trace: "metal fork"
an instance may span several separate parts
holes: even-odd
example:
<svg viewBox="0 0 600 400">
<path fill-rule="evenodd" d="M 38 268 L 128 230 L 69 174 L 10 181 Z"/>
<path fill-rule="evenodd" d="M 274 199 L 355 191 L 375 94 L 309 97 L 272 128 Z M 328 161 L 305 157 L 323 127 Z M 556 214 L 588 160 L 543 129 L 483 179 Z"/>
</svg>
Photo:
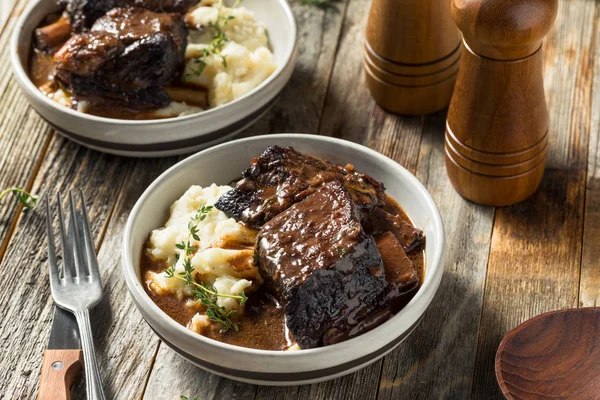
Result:
<svg viewBox="0 0 600 400">
<path fill-rule="evenodd" d="M 102 297 L 102 287 L 97 259 L 88 220 L 83 193 L 79 189 L 79 195 L 81 203 L 81 210 L 76 209 L 73 192 L 69 191 L 69 202 L 70 214 L 68 232 L 66 233 L 60 192 L 57 196 L 57 203 L 59 222 L 60 240 L 63 254 L 61 274 L 59 271 L 56 254 L 56 248 L 53 236 L 50 201 L 46 195 L 47 229 L 51 294 L 55 303 L 62 308 L 72 312 L 75 316 L 79 327 L 82 343 L 87 396 L 88 400 L 105 400 L 95 353 L 89 314 L 89 310 L 99 303 Z"/>
</svg>

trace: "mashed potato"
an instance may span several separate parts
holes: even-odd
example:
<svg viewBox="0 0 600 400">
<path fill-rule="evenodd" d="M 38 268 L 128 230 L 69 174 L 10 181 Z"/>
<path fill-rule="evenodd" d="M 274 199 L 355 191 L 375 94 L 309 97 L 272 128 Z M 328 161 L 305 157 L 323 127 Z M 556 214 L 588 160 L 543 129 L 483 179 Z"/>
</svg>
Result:
<svg viewBox="0 0 600 400">
<path fill-rule="evenodd" d="M 156 118 L 165 118 L 181 116 L 189 115 L 197 113 L 204 111 L 204 109 L 199 107 L 188 104 L 182 102 L 172 101 L 167 107 L 161 108 L 152 112 L 152 115 Z"/>
<path fill-rule="evenodd" d="M 202 86 L 208 89 L 208 101 L 210 107 L 217 107 L 232 101 L 251 91 L 271 75 L 276 69 L 271 52 L 268 47 L 268 39 L 265 27 L 257 21 L 252 13 L 243 7 L 230 8 L 222 7 L 220 11 L 223 15 L 229 15 L 233 17 L 224 25 L 223 30 L 228 39 L 221 51 L 221 55 L 215 54 L 203 56 L 204 51 L 213 39 L 214 29 L 209 26 L 216 22 L 219 15 L 219 8 L 216 4 L 212 6 L 201 5 L 189 12 L 186 17 L 187 23 L 204 29 L 190 34 L 186 51 L 187 62 L 183 74 L 189 84 Z M 199 70 L 198 58 L 206 65 L 200 75 L 195 72 Z"/>
<path fill-rule="evenodd" d="M 213 286 L 221 294 L 236 295 L 242 292 L 249 293 L 257 289 L 263 282 L 257 267 L 253 265 L 253 247 L 257 232 L 228 217 L 218 209 L 213 208 L 197 226 L 198 230 L 197 239 L 190 238 L 190 244 L 197 249 L 191 258 L 195 276 L 201 279 L 203 283 Z M 162 228 L 154 230 L 150 235 L 148 251 L 154 259 L 162 260 L 168 265 L 175 265 L 175 273 L 184 271 L 183 261 L 184 257 L 183 250 L 176 248 L 177 244 L 188 240 L 189 234 L 188 225 L 200 207 L 204 205 L 213 205 L 221 195 L 232 188 L 228 186 L 218 186 L 214 184 L 208 187 L 192 186 L 171 206 L 169 219 Z M 159 295 L 174 294 L 181 300 L 192 295 L 192 288 L 186 285 L 182 279 L 169 278 L 165 272 L 158 273 L 149 271 L 144 278 L 152 291 Z M 207 319 L 201 311 L 189 324 L 189 328 L 200 333 L 207 326 Z M 228 311 L 241 308 L 239 300 L 233 298 L 219 297 L 216 303 Z M 197 301 L 187 301 L 186 306 L 202 310 L 203 306 Z"/>
</svg>

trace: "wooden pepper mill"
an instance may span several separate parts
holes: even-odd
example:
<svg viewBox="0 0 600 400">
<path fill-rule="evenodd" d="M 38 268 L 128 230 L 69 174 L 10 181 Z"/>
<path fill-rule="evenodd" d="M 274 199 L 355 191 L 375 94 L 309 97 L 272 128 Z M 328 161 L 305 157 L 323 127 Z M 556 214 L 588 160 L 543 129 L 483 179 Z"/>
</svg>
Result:
<svg viewBox="0 0 600 400">
<path fill-rule="evenodd" d="M 556 0 L 452 0 L 451 11 L 456 24 L 463 33 L 463 50 L 460 69 L 448 113 L 445 139 L 446 165 L 449 177 L 454 187 L 463 197 L 478 203 L 497 206 L 510 205 L 524 200 L 534 193 L 540 184 L 545 167 L 549 121 L 543 86 L 542 67 L 542 40 L 555 21 L 558 5 Z"/>
<path fill-rule="evenodd" d="M 450 100 L 458 72 L 460 57 L 460 33 L 453 21 L 450 12 L 450 0 L 373 0 L 368 19 L 364 52 L 364 66 L 367 84 L 374 99 L 383 108 L 395 113 L 416 115 L 434 112 L 446 108 Z"/>
</svg>

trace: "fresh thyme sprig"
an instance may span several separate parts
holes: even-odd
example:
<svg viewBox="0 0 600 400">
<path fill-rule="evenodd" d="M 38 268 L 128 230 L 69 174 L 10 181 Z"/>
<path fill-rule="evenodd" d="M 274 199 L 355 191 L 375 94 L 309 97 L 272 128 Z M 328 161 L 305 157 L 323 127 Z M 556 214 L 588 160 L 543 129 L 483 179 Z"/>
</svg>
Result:
<svg viewBox="0 0 600 400">
<path fill-rule="evenodd" d="M 235 310 L 227 311 L 225 308 L 218 305 L 217 301 L 219 297 L 238 299 L 241 305 L 245 304 L 247 297 L 243 291 L 238 295 L 222 294 L 218 292 L 214 286 L 202 283 L 198 283 L 194 278 L 194 274 L 195 270 L 191 262 L 192 254 L 199 249 L 191 244 L 191 239 L 200 241 L 198 224 L 206 218 L 209 212 L 213 209 L 212 205 L 202 205 L 197 211 L 188 224 L 188 237 L 180 243 L 176 244 L 176 248 L 183 251 L 183 271 L 176 273 L 175 268 L 177 263 L 170 266 L 165 272 L 168 278 L 175 278 L 184 281 L 186 285 L 193 287 L 192 292 L 194 296 L 194 300 L 199 300 L 206 308 L 205 315 L 211 320 L 222 324 L 221 332 L 225 332 L 230 329 L 237 331 L 239 330 L 238 325 L 230 319 L 235 314 Z M 177 255 L 177 262 L 179 259 L 179 255 Z"/>
<path fill-rule="evenodd" d="M 10 193 L 14 193 L 17 197 L 18 201 L 22 203 L 25 209 L 33 209 L 37 205 L 38 197 L 37 195 L 31 194 L 22 188 L 16 187 L 11 187 L 13 188 L 8 188 L 0 192 L 0 201 L 4 197 Z"/>
<path fill-rule="evenodd" d="M 184 75 L 184 81 L 188 81 L 193 76 L 199 77 L 204 70 L 207 64 L 205 58 L 211 55 L 220 56 L 224 67 L 227 68 L 227 61 L 226 56 L 222 55 L 221 52 L 225 46 L 229 39 L 225 33 L 224 28 L 230 20 L 235 18 L 231 13 L 225 16 L 222 12 L 223 6 L 223 0 L 219 0 L 218 7 L 218 12 L 216 21 L 208 24 L 208 28 L 212 28 L 214 32 L 213 38 L 207 47 L 202 50 L 202 57 L 193 59 L 193 62 L 196 64 L 196 68 L 192 68 L 192 72 Z M 240 4 L 241 0 L 236 0 L 231 9 L 235 8 Z"/>
</svg>

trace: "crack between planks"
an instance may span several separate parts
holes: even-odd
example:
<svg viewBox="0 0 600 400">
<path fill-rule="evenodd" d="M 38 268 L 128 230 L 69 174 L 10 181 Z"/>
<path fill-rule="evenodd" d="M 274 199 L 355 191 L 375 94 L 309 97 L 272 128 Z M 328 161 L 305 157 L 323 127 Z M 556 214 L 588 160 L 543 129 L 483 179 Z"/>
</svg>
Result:
<svg viewBox="0 0 600 400">
<path fill-rule="evenodd" d="M 159 340 L 156 346 L 156 348 L 150 362 L 150 366 L 142 387 L 142 390 L 139 397 L 138 396 L 138 400 L 142 400 L 144 398 L 150 378 L 154 367 L 162 341 L 160 340 Z"/>
<path fill-rule="evenodd" d="M 118 190 L 118 194 L 115 199 L 115 201 L 108 215 L 107 220 L 100 235 L 100 239 L 97 251 L 98 253 L 104 241 L 104 239 L 113 216 L 120 199 L 123 195 L 123 191 L 124 185 L 128 178 L 130 178 L 132 174 L 135 170 L 135 166 L 130 163 L 128 167 L 128 171 L 124 175 L 119 185 Z M 139 400 L 143 399 L 155 364 L 162 341 L 159 339 L 155 349 L 150 361 L 150 365 L 146 376 L 144 380 L 140 394 L 137 399 Z"/>
<path fill-rule="evenodd" d="M 579 270 L 576 307 L 581 308 L 581 293 L 582 275 L 584 256 L 585 234 L 585 228 L 586 210 L 588 187 L 588 180 L 590 165 L 589 161 L 590 155 L 590 138 L 592 133 L 594 96 L 593 94 L 594 82 L 596 79 L 596 75 L 594 72 L 596 65 L 595 57 L 591 57 L 592 63 L 591 69 L 592 73 L 592 78 L 590 94 L 590 110 L 592 113 L 590 116 L 590 128 L 588 132 L 587 151 L 586 158 L 586 167 L 584 171 L 583 190 L 583 205 L 581 236 L 581 241 L 579 263 Z M 595 7 L 594 25 L 592 30 L 593 34 L 592 40 L 590 44 L 590 48 L 595 50 L 597 45 L 598 25 L 598 21 L 600 18 L 600 6 L 596 2 Z"/>
<path fill-rule="evenodd" d="M 39 157 L 35 162 L 29 178 L 24 189 L 28 192 L 31 192 L 34 183 L 41 168 L 41 166 L 48 152 L 52 139 L 55 137 L 56 133 L 52 132 L 48 137 L 42 148 L 42 151 Z M 0 246 L 0 265 L 3 260 L 9 245 L 17 227 L 17 224 L 23 211 L 23 204 L 20 203 L 11 221 L 5 238 Z"/>
<path fill-rule="evenodd" d="M 351 0 L 347 0 L 344 5 L 344 9 L 342 15 L 340 27 L 338 34 L 336 45 L 334 52 L 333 62 L 328 75 L 327 85 L 323 102 L 321 108 L 317 127 L 316 134 L 321 135 L 321 128 L 323 120 L 324 114 L 327 104 L 327 100 L 329 96 L 333 74 L 337 63 L 337 56 L 339 52 L 341 44 L 342 34 L 344 27 L 346 19 L 347 13 Z"/>
<path fill-rule="evenodd" d="M 377 389 L 375 393 L 374 398 L 375 400 L 379 399 L 379 395 L 380 391 L 382 376 L 383 378 L 384 363 L 385 357 L 381 359 L 380 364 L 381 364 L 379 373 L 378 378 Z"/>
<path fill-rule="evenodd" d="M 118 187 L 118 193 L 112 206 L 107 216 L 106 222 L 104 224 L 99 236 L 99 241 L 96 249 L 96 253 L 98 254 L 103 243 L 107 231 L 117 206 L 119 203 L 119 197 L 121 196 L 125 180 L 128 176 L 128 173 L 126 173 L 121 180 Z"/>
<path fill-rule="evenodd" d="M 421 160 L 421 148 L 423 141 L 423 137 L 425 133 L 425 128 L 427 115 L 423 115 L 421 118 L 421 133 L 419 137 L 419 141 L 418 146 L 419 151 L 417 157 L 415 168 L 413 175 L 416 177 L 419 167 Z M 427 181 L 429 178 L 429 170 L 428 168 L 427 178 L 428 176 Z M 427 182 L 424 182 L 423 185 L 425 186 Z"/>
<path fill-rule="evenodd" d="M 479 352 L 479 347 L 482 318 L 485 307 L 486 301 L 486 291 L 488 284 L 488 275 L 490 263 L 490 259 L 492 244 L 494 229 L 496 223 L 497 211 L 498 207 L 494 207 L 493 210 L 492 225 L 490 230 L 489 241 L 488 254 L 487 258 L 485 275 L 483 291 L 482 301 L 479 315 L 479 319 L 477 333 L 477 339 L 475 345 L 475 357 L 473 365 L 473 371 L 471 375 L 472 380 L 471 389 L 471 397 L 473 396 L 474 390 L 475 380 L 475 376 L 477 368 L 477 360 Z"/>
</svg>

